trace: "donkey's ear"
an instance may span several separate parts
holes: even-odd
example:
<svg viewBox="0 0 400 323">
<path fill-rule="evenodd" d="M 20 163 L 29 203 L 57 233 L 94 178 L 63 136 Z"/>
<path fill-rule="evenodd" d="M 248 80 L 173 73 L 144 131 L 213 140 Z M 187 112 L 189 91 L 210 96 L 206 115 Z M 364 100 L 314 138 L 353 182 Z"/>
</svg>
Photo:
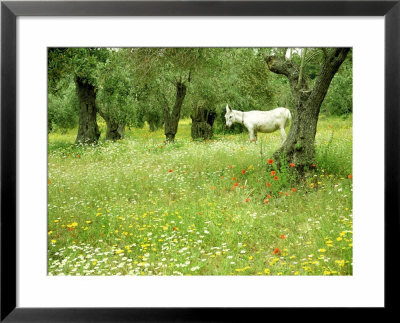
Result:
<svg viewBox="0 0 400 323">
<path fill-rule="evenodd" d="M 227 113 L 231 111 L 229 106 L 227 103 L 226 107 L 226 111 Z"/>
</svg>

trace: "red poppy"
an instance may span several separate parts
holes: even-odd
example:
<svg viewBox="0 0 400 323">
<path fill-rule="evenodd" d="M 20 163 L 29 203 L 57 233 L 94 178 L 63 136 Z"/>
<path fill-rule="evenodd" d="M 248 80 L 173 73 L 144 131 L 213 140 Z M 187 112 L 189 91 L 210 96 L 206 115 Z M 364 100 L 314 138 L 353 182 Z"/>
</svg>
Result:
<svg viewBox="0 0 400 323">
<path fill-rule="evenodd" d="M 236 187 L 240 184 L 237 182 L 233 184 L 235 185 L 234 186 Z"/>
<path fill-rule="evenodd" d="M 232 180 L 235 181 L 236 181 L 236 177 L 233 177 Z"/>
<path fill-rule="evenodd" d="M 295 164 L 292 163 L 288 164 L 292 167 L 295 167 Z"/>
<path fill-rule="evenodd" d="M 174 171 L 171 169 L 170 168 L 168 172 L 171 173 Z"/>
<path fill-rule="evenodd" d="M 273 159 L 268 159 L 268 164 L 271 165 L 273 164 Z"/>
<path fill-rule="evenodd" d="M 271 183 L 268 182 L 265 184 L 269 187 L 271 187 Z"/>
<path fill-rule="evenodd" d="M 276 176 L 275 175 L 274 180 L 278 180 L 279 178 L 280 177 Z"/>
<path fill-rule="evenodd" d="M 283 233 L 280 237 L 282 239 L 286 239 L 286 237 Z"/>
<path fill-rule="evenodd" d="M 69 232 L 70 231 L 73 231 L 75 229 L 72 227 L 68 227 Z"/>
<path fill-rule="evenodd" d="M 274 249 L 273 254 L 275 254 L 280 253 L 280 252 L 279 248 L 275 248 L 275 251 Z"/>
<path fill-rule="evenodd" d="M 268 204 L 269 203 L 269 199 L 265 199 L 264 202 L 264 204 Z"/>
<path fill-rule="evenodd" d="M 78 153 L 77 158 L 80 158 L 80 154 L 79 155 Z"/>
<path fill-rule="evenodd" d="M 246 198 L 245 201 L 246 203 L 250 201 L 250 198 Z"/>
<path fill-rule="evenodd" d="M 266 194 L 267 198 L 271 198 L 271 195 L 267 194 L 267 196 Z"/>
<path fill-rule="evenodd" d="M 311 164 L 313 165 L 311 166 L 315 168 L 317 166 L 315 164 Z"/>
<path fill-rule="evenodd" d="M 291 190 L 292 192 L 296 192 L 297 191 L 296 188 L 292 188 Z"/>
<path fill-rule="evenodd" d="M 234 167 L 231 165 L 228 167 L 231 169 Z"/>
<path fill-rule="evenodd" d="M 247 172 L 246 171 L 245 169 L 242 169 L 241 172 L 243 175 Z"/>
<path fill-rule="evenodd" d="M 275 176 L 276 175 L 276 171 L 271 171 L 271 176 Z"/>
<path fill-rule="evenodd" d="M 352 179 L 352 174 L 349 174 L 348 177 L 348 179 Z"/>
</svg>

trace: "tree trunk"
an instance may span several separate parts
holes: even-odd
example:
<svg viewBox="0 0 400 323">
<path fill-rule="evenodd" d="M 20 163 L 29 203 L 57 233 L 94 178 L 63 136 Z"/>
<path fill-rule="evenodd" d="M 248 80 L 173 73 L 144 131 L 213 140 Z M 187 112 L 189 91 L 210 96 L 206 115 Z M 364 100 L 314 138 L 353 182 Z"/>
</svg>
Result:
<svg viewBox="0 0 400 323">
<path fill-rule="evenodd" d="M 192 121 L 191 132 L 192 139 L 196 139 L 200 138 L 204 139 L 208 139 L 212 138 L 213 134 L 213 124 L 216 117 L 216 113 L 205 108 L 201 107 L 196 107 L 193 114 L 191 116 Z"/>
<path fill-rule="evenodd" d="M 106 134 L 106 140 L 118 140 L 123 138 L 124 137 L 125 125 L 121 123 L 116 122 L 110 119 L 106 120 L 107 129 Z"/>
<path fill-rule="evenodd" d="M 164 117 L 165 127 L 164 131 L 166 138 L 167 143 L 173 143 L 175 139 L 175 136 L 177 132 L 180 115 L 181 110 L 186 93 L 186 85 L 182 82 L 177 82 L 176 87 L 176 96 L 175 103 L 173 107 L 171 114 L 167 105 L 164 106 Z"/>
<path fill-rule="evenodd" d="M 103 108 L 99 108 L 98 112 L 99 112 L 100 116 L 105 120 L 107 128 L 106 133 L 106 140 L 118 140 L 123 138 L 124 137 L 125 125 L 124 123 L 114 120 L 109 114 L 105 112 Z"/>
<path fill-rule="evenodd" d="M 96 91 L 95 87 L 89 84 L 88 80 L 77 77 L 75 79 L 76 87 L 79 103 L 79 125 L 77 137 L 75 143 L 82 143 L 86 144 L 97 143 L 100 136 L 100 132 L 97 123 L 96 117 L 97 111 L 95 103 L 96 97 Z"/>
<path fill-rule="evenodd" d="M 320 73 L 312 89 L 308 78 L 304 75 L 300 75 L 295 65 L 290 61 L 283 58 L 272 56 L 267 57 L 266 61 L 270 70 L 275 73 L 285 75 L 289 80 L 291 91 L 294 98 L 295 104 L 292 115 L 292 124 L 287 138 L 279 150 L 275 152 L 274 157 L 279 167 L 282 156 L 286 159 L 288 163 L 296 164 L 296 168 L 301 174 L 315 163 L 315 150 L 314 145 L 318 119 L 321 106 L 327 92 L 332 79 L 345 59 L 350 49 L 348 48 L 337 48 L 332 50 L 325 59 L 321 67 Z"/>
</svg>

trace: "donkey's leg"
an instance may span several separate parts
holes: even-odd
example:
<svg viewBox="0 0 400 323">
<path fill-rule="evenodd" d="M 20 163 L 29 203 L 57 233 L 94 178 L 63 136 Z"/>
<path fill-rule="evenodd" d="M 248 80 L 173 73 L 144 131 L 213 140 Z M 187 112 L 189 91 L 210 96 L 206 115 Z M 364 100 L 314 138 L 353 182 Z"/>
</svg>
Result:
<svg viewBox="0 0 400 323">
<path fill-rule="evenodd" d="M 254 129 L 250 128 L 248 128 L 249 133 L 250 137 L 250 141 L 253 142 L 251 141 L 256 141 L 256 137 Z"/>
<path fill-rule="evenodd" d="M 286 134 L 284 128 L 285 127 L 281 127 L 280 129 L 281 137 L 281 142 L 283 143 L 286 139 Z"/>
</svg>

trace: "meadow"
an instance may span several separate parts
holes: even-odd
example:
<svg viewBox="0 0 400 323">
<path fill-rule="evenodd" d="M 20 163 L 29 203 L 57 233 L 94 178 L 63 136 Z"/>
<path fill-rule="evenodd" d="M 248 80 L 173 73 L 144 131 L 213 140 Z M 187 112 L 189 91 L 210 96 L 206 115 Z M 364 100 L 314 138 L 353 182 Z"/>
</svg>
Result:
<svg viewBox="0 0 400 323">
<path fill-rule="evenodd" d="M 316 139 L 316 164 L 300 184 L 290 177 L 290 164 L 276 172 L 271 156 L 280 144 L 280 133 L 259 134 L 258 143 L 250 143 L 247 133 L 232 135 L 216 135 L 212 141 L 193 141 L 190 136 L 190 119 L 180 122 L 175 144 L 165 145 L 163 129 L 151 133 L 146 125 L 143 129 L 127 129 L 125 139 L 115 142 L 102 140 L 95 146 L 74 145 L 77 129 L 64 132 L 51 132 L 48 137 L 48 275 L 352 275 L 352 119 L 320 116 Z M 99 123 L 102 133 L 105 133 L 105 123 Z"/>
</svg>

